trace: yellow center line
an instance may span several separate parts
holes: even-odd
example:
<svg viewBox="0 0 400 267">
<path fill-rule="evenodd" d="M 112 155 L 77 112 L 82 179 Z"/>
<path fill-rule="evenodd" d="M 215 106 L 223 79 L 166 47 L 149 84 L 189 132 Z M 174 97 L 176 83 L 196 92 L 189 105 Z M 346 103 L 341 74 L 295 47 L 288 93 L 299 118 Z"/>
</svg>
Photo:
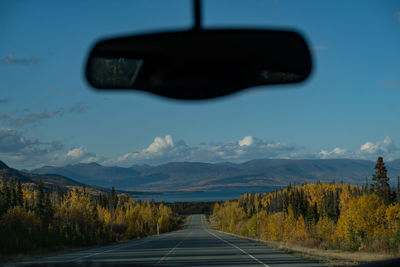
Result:
<svg viewBox="0 0 400 267">
<path fill-rule="evenodd" d="M 186 237 L 182 240 L 174 247 L 168 251 L 168 253 L 163 256 L 155 265 L 158 265 L 159 264 L 169 256 L 177 247 L 189 237 L 192 233 L 191 231 Z"/>
</svg>

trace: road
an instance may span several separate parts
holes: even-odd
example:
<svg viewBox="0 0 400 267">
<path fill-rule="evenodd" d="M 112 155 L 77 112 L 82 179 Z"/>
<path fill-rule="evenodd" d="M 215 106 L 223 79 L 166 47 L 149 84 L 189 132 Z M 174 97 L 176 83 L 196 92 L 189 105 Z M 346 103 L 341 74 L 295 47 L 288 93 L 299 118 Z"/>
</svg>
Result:
<svg viewBox="0 0 400 267">
<path fill-rule="evenodd" d="M 322 264 L 308 260 L 270 248 L 261 243 L 239 238 L 208 229 L 205 224 L 203 215 L 192 215 L 189 224 L 185 229 L 160 235 L 109 246 L 102 247 L 71 253 L 38 259 L 34 261 L 17 263 L 18 266 L 63 263 L 67 265 L 75 264 L 80 265 L 90 263 L 90 265 L 105 264 L 115 265 L 124 264 L 128 264 L 132 266 L 251 266 L 286 266 L 323 266 Z"/>
</svg>

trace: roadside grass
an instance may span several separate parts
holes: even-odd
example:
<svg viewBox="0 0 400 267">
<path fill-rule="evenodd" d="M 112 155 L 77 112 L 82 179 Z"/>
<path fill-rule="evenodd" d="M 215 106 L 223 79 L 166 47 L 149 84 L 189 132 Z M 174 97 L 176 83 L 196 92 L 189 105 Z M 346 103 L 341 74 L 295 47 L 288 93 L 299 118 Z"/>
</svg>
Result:
<svg viewBox="0 0 400 267">
<path fill-rule="evenodd" d="M 211 216 L 207 216 L 206 223 L 207 227 L 214 230 L 240 238 L 254 241 L 262 243 L 269 247 L 273 248 L 301 257 L 313 260 L 320 262 L 329 266 L 352 266 L 364 263 L 392 259 L 397 257 L 392 255 L 383 253 L 359 252 L 352 252 L 337 250 L 328 250 L 317 248 L 307 247 L 297 244 L 293 244 L 284 242 L 276 241 L 267 241 L 243 236 L 227 232 L 222 232 L 217 229 L 217 223 L 216 219 Z"/>
</svg>

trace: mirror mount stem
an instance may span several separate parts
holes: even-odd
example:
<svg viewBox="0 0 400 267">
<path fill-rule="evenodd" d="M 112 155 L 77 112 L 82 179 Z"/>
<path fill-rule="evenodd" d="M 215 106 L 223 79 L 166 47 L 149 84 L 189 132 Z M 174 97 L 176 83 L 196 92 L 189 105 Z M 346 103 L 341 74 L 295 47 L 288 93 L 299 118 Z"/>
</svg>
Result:
<svg viewBox="0 0 400 267">
<path fill-rule="evenodd" d="M 195 23 L 192 29 L 197 31 L 202 29 L 201 26 L 201 0 L 193 0 L 193 4 L 194 12 Z"/>
</svg>

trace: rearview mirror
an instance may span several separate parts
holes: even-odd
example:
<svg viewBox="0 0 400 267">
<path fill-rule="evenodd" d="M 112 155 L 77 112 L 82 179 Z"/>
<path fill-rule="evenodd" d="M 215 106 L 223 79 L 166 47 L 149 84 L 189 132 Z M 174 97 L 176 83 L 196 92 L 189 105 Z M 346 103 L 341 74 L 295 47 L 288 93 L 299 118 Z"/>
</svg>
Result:
<svg viewBox="0 0 400 267">
<path fill-rule="evenodd" d="M 86 75 L 90 84 L 96 88 L 103 89 L 132 89 L 145 91 L 172 98 L 185 99 L 201 99 L 212 98 L 229 94 L 253 86 L 302 82 L 310 75 L 312 64 L 311 56 L 307 43 L 298 33 L 290 31 L 258 30 L 192 30 L 132 36 L 128 37 L 104 40 L 96 44 L 90 53 L 86 69 Z"/>
</svg>

